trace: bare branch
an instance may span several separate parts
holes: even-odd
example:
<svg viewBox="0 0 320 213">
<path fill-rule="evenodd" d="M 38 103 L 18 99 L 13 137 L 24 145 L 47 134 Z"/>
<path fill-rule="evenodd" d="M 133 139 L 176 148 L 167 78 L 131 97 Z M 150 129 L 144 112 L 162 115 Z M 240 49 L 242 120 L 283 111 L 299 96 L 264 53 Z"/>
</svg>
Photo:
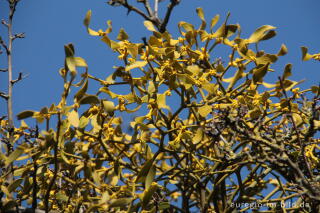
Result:
<svg viewBox="0 0 320 213">
<path fill-rule="evenodd" d="M 15 34 L 12 39 L 14 40 L 18 38 L 25 38 L 25 33 L 17 33 L 19 34 Z"/>
<path fill-rule="evenodd" d="M 5 98 L 3 99 L 8 100 L 9 96 L 8 98 L 8 95 L 2 92 L 0 92 L 0 97 Z"/>
<path fill-rule="evenodd" d="M 130 4 L 129 4 L 127 0 L 111 0 L 107 3 L 110 4 L 112 6 L 121 6 L 125 7 L 128 11 L 128 14 L 132 11 L 136 12 L 138 14 L 144 18 L 146 20 L 151 21 L 159 30 L 162 25 L 161 20 L 157 17 L 154 15 L 154 11 L 152 11 L 152 9 L 148 0 L 144 0 L 140 1 L 139 2 L 143 3 L 145 8 L 147 12 L 146 13 L 137 8 Z M 174 0 L 174 2 L 178 2 L 181 0 Z"/>
<path fill-rule="evenodd" d="M 29 76 L 27 75 L 23 76 L 22 73 L 23 72 L 20 72 L 18 78 L 14 80 L 11 81 L 11 83 L 12 85 L 19 82 L 20 81 Z"/>
<path fill-rule="evenodd" d="M 145 0 L 141 1 L 138 2 L 144 3 L 143 4 L 149 16 L 150 17 L 152 17 L 154 13 L 151 8 L 149 1 L 150 0 Z"/>
<path fill-rule="evenodd" d="M 296 133 L 300 148 L 301 148 L 300 154 L 303 158 L 304 164 L 305 164 L 307 168 L 308 174 L 309 177 L 313 177 L 313 173 L 312 172 L 308 161 L 305 155 L 305 146 L 304 142 L 303 144 L 300 136 L 300 132 L 298 130 L 297 126 L 293 117 L 292 112 L 291 103 L 289 99 L 283 84 L 283 79 L 280 77 L 279 76 L 280 85 L 284 95 L 287 101 L 288 101 L 289 117 L 291 121 L 293 128 Z"/>
<path fill-rule="evenodd" d="M 180 2 L 180 0 L 171 0 L 171 2 L 168 6 L 168 8 L 164 19 L 160 26 L 159 31 L 163 33 L 164 32 L 166 31 L 166 27 L 168 23 L 172 12 L 175 6 L 179 4 Z"/>
<path fill-rule="evenodd" d="M 60 133 L 60 129 L 62 124 L 61 119 L 61 115 L 62 114 L 58 113 L 58 119 L 56 139 L 54 140 L 56 140 L 54 148 L 54 167 L 53 176 L 51 179 L 45 195 L 45 201 L 44 199 L 45 208 L 45 212 L 48 213 L 49 211 L 49 203 L 50 193 L 55 183 L 56 179 L 58 175 L 59 166 L 58 159 L 58 144 Z"/>
<path fill-rule="evenodd" d="M 3 41 L 1 37 L 0 38 L 0 45 L 5 49 L 7 54 L 9 53 L 9 51 L 8 47 L 4 41 Z"/>
<path fill-rule="evenodd" d="M 0 69 L 0 72 L 7 72 L 9 70 L 7 69 Z"/>
<path fill-rule="evenodd" d="M 119 0 L 114 0 L 116 1 L 111 1 L 107 2 L 112 6 L 115 6 L 113 5 L 118 4 L 128 9 L 128 13 L 131 13 L 129 12 L 133 11 L 137 13 L 145 19 L 151 21 L 152 21 L 148 15 L 144 13 L 144 12 L 137 8 L 129 4 L 128 4 L 127 0 L 123 1 Z"/>
<path fill-rule="evenodd" d="M 4 26 L 8 28 L 9 26 L 7 22 L 3 19 L 2 18 L 1 22 Z"/>
<path fill-rule="evenodd" d="M 154 7 L 154 15 L 157 19 L 158 17 L 158 10 L 159 0 L 155 0 Z"/>
</svg>

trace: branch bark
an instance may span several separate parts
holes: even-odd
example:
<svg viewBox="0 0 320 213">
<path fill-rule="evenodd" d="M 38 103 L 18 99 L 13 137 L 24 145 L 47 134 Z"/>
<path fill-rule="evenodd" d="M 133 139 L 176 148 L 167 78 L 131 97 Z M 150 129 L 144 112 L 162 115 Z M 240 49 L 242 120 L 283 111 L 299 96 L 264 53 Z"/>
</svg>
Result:
<svg viewBox="0 0 320 213">
<path fill-rule="evenodd" d="M 163 19 L 162 21 L 158 16 L 159 0 L 155 0 L 154 6 L 154 10 L 153 11 L 148 0 L 140 1 L 140 2 L 144 4 L 145 12 L 130 4 L 129 4 L 127 0 L 109 0 L 108 3 L 112 6 L 120 6 L 118 5 L 125 7 L 128 11 L 129 14 L 132 10 L 133 11 L 141 16 L 146 20 L 150 21 L 156 26 L 159 31 L 159 32 L 164 33 L 166 30 L 170 17 L 175 6 L 179 4 L 181 0 L 170 0 L 170 2 L 167 8 L 167 10 Z"/>
</svg>

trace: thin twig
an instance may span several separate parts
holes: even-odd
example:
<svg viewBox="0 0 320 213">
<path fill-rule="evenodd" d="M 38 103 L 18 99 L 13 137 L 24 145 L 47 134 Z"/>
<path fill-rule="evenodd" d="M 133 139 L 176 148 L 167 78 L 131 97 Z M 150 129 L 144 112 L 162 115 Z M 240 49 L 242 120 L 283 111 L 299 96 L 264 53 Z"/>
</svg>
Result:
<svg viewBox="0 0 320 213">
<path fill-rule="evenodd" d="M 0 72 L 7 72 L 9 70 L 7 69 L 0 69 Z"/>
<path fill-rule="evenodd" d="M 19 34 L 15 34 L 12 39 L 14 40 L 18 38 L 25 38 L 25 33 L 17 33 Z"/>
<path fill-rule="evenodd" d="M 159 0 L 155 0 L 154 7 L 154 15 L 157 19 L 158 17 L 158 10 Z"/>
<path fill-rule="evenodd" d="M 152 17 L 154 13 L 153 12 L 150 5 L 149 0 L 145 0 L 143 3 L 146 10 L 149 16 Z"/>
<path fill-rule="evenodd" d="M 8 46 L 6 44 L 2 39 L 0 36 L 0 42 L 1 46 L 5 49 L 7 54 L 8 54 L 9 50 L 8 51 Z"/>
<path fill-rule="evenodd" d="M 0 92 L 0 97 L 5 98 L 3 99 L 8 100 L 8 95 L 2 92 Z"/>
<path fill-rule="evenodd" d="M 143 18 L 147 20 L 152 21 L 150 17 L 142 11 L 139 9 L 127 3 L 129 2 L 126 1 L 124 2 L 120 2 L 118 3 L 128 9 L 128 14 L 131 11 L 133 11 L 137 13 L 143 17 Z"/>
<path fill-rule="evenodd" d="M 166 27 L 168 23 L 172 12 L 175 6 L 179 4 L 180 2 L 180 0 L 171 0 L 171 2 L 168 6 L 168 9 L 167 9 L 165 17 L 163 21 L 160 26 L 159 31 L 163 33 L 164 32 L 166 31 Z"/>
<path fill-rule="evenodd" d="M 23 72 L 20 72 L 18 78 L 14 80 L 11 81 L 11 83 L 12 85 L 19 82 L 20 81 L 29 76 L 27 75 L 23 76 L 22 73 Z"/>
<path fill-rule="evenodd" d="M 283 79 L 280 77 L 279 76 L 280 85 L 282 89 L 283 93 L 285 97 L 288 102 L 289 116 L 293 126 L 293 128 L 296 133 L 300 148 L 301 148 L 301 154 L 303 158 L 304 163 L 307 167 L 307 172 L 308 170 L 309 177 L 313 177 L 313 173 L 312 172 L 309 164 L 305 155 L 305 144 L 303 144 L 301 139 L 300 134 L 298 130 L 292 114 L 291 102 L 290 101 L 287 94 L 285 89 L 283 85 Z"/>
<path fill-rule="evenodd" d="M 52 189 L 58 174 L 59 167 L 58 160 L 58 146 L 59 142 L 61 125 L 62 125 L 61 119 L 61 115 L 62 114 L 58 113 L 58 120 L 57 129 L 56 140 L 54 146 L 54 173 L 52 178 L 47 189 L 44 202 L 45 206 L 45 212 L 48 213 L 49 213 L 49 203 L 50 193 Z"/>
</svg>

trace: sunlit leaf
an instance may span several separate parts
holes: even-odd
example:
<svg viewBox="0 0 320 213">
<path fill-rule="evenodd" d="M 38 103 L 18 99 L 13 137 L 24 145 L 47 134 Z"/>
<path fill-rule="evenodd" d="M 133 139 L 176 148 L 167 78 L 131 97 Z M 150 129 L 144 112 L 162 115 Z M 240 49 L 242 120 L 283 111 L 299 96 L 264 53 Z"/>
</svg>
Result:
<svg viewBox="0 0 320 213">
<path fill-rule="evenodd" d="M 137 175 L 135 182 L 137 183 L 141 182 L 145 182 L 146 177 L 148 174 L 153 164 L 153 160 L 152 159 L 148 161 L 147 161 L 141 169 Z"/>
<path fill-rule="evenodd" d="M 210 25 L 210 30 L 212 31 L 213 28 L 219 20 L 220 16 L 218 15 L 216 15 L 216 16 L 212 18 Z"/>
<path fill-rule="evenodd" d="M 103 106 L 105 110 L 105 112 L 110 113 L 108 114 L 112 114 L 115 110 L 115 107 L 113 102 L 111 101 L 103 101 Z"/>
<path fill-rule="evenodd" d="M 200 30 L 204 30 L 206 26 L 206 23 L 203 10 L 202 8 L 197 8 L 196 11 L 199 17 L 202 21 L 202 23 L 199 29 Z"/>
<path fill-rule="evenodd" d="M 146 61 L 138 61 L 134 62 L 133 64 L 131 64 L 125 68 L 125 71 L 129 71 L 136 68 L 141 68 L 147 65 L 149 63 Z"/>
<path fill-rule="evenodd" d="M 89 26 L 91 18 L 92 11 L 90 9 L 86 14 L 85 18 L 83 22 L 89 34 L 93 36 L 98 36 L 99 34 L 99 33 L 89 28 Z"/>
<path fill-rule="evenodd" d="M 77 112 L 73 110 L 74 111 L 71 111 L 68 115 L 68 119 L 72 126 L 73 125 L 74 127 L 78 127 L 79 125 L 79 116 Z"/>
<path fill-rule="evenodd" d="M 283 44 L 282 44 L 280 49 L 278 53 L 277 54 L 278 56 L 282 56 L 287 54 L 288 52 L 288 51 L 287 47 Z"/>
<path fill-rule="evenodd" d="M 123 207 L 131 203 L 132 199 L 133 198 L 120 198 L 118 199 L 114 199 L 110 200 L 109 208 L 119 207 Z"/>
<path fill-rule="evenodd" d="M 212 113 L 212 107 L 208 105 L 205 105 L 198 108 L 198 110 L 199 114 L 203 117 L 206 117 L 211 111 Z"/>
<path fill-rule="evenodd" d="M 61 201 L 67 202 L 68 200 L 68 196 L 64 194 L 64 193 L 60 191 L 61 192 L 58 192 L 55 196 L 57 197 L 55 198 Z"/>
<path fill-rule="evenodd" d="M 310 60 L 312 57 L 313 56 L 308 53 L 308 48 L 303 46 L 301 47 L 302 55 L 302 60 L 305 61 Z"/>
<path fill-rule="evenodd" d="M 264 37 L 268 34 L 266 33 L 270 30 L 272 30 L 276 28 L 270 25 L 264 25 L 259 28 L 249 37 L 248 42 L 251 43 L 256 43 L 264 39 Z"/>
<path fill-rule="evenodd" d="M 156 31 L 156 30 L 152 22 L 150 21 L 144 21 L 144 25 L 148 30 L 153 32 Z"/>
<path fill-rule="evenodd" d="M 157 94 L 157 104 L 159 108 L 162 108 L 170 110 L 170 108 L 167 104 L 166 106 L 166 95 L 164 94 Z"/>
</svg>

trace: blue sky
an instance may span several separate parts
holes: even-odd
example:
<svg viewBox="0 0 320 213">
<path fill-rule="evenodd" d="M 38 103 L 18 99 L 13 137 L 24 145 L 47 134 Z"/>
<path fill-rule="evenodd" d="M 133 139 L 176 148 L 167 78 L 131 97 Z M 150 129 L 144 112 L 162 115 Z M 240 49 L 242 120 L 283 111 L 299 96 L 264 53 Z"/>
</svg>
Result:
<svg viewBox="0 0 320 213">
<path fill-rule="evenodd" d="M 17 84 L 14 89 L 14 113 L 29 109 L 39 110 L 44 106 L 59 102 L 62 89 L 62 80 L 58 73 L 59 68 L 63 66 L 64 54 L 63 45 L 72 42 L 75 46 L 77 55 L 85 58 L 89 66 L 90 73 L 98 77 L 105 78 L 113 71 L 112 66 L 120 64 L 116 57 L 108 47 L 98 39 L 88 35 L 82 23 L 87 10 L 92 9 L 92 29 L 106 28 L 106 21 L 110 19 L 113 23 L 113 34 L 114 38 L 121 27 L 125 28 L 133 42 L 141 42 L 141 37 L 150 34 L 143 25 L 143 19 L 134 13 L 126 15 L 126 10 L 119 7 L 110 7 L 105 0 L 58 0 L 54 1 L 44 0 L 22 0 L 17 9 L 14 25 L 15 32 L 25 32 L 27 38 L 16 41 L 14 45 L 13 62 L 15 78 L 20 71 L 30 76 Z M 310 0 L 306 1 L 298 0 L 272 0 L 266 1 L 246 0 L 242 1 L 230 0 L 182 0 L 181 4 L 175 9 L 168 29 L 176 35 L 178 22 L 183 20 L 196 25 L 201 24 L 195 12 L 196 6 L 204 9 L 207 20 L 219 13 L 223 19 L 229 10 L 231 14 L 229 23 L 238 23 L 242 26 L 243 37 L 249 36 L 259 26 L 267 24 L 276 26 L 278 35 L 271 40 L 264 42 L 261 47 L 269 52 L 276 53 L 283 42 L 289 49 L 289 54 L 281 58 L 273 68 L 278 71 L 266 80 L 270 82 L 282 73 L 283 68 L 286 63 L 293 63 L 293 75 L 292 79 L 297 80 L 304 79 L 308 80 L 300 87 L 305 87 L 319 83 L 319 64 L 313 61 L 301 62 L 300 46 L 308 46 L 311 53 L 320 53 L 319 25 L 320 15 L 318 11 L 320 4 L 319 0 Z M 0 18 L 6 17 L 7 11 L 7 2 L 3 0 L 0 3 Z M 5 73 L 0 73 L 0 91 L 6 91 L 6 81 L 7 77 Z M 0 117 L 6 113 L 6 106 L 4 101 L 0 99 Z M 4 55 L 0 55 L 0 68 L 6 67 L 6 59 Z M 0 35 L 5 38 L 6 32 L 5 27 L 0 26 Z M 163 7 L 169 0 L 165 0 L 161 5 Z"/>
</svg>

